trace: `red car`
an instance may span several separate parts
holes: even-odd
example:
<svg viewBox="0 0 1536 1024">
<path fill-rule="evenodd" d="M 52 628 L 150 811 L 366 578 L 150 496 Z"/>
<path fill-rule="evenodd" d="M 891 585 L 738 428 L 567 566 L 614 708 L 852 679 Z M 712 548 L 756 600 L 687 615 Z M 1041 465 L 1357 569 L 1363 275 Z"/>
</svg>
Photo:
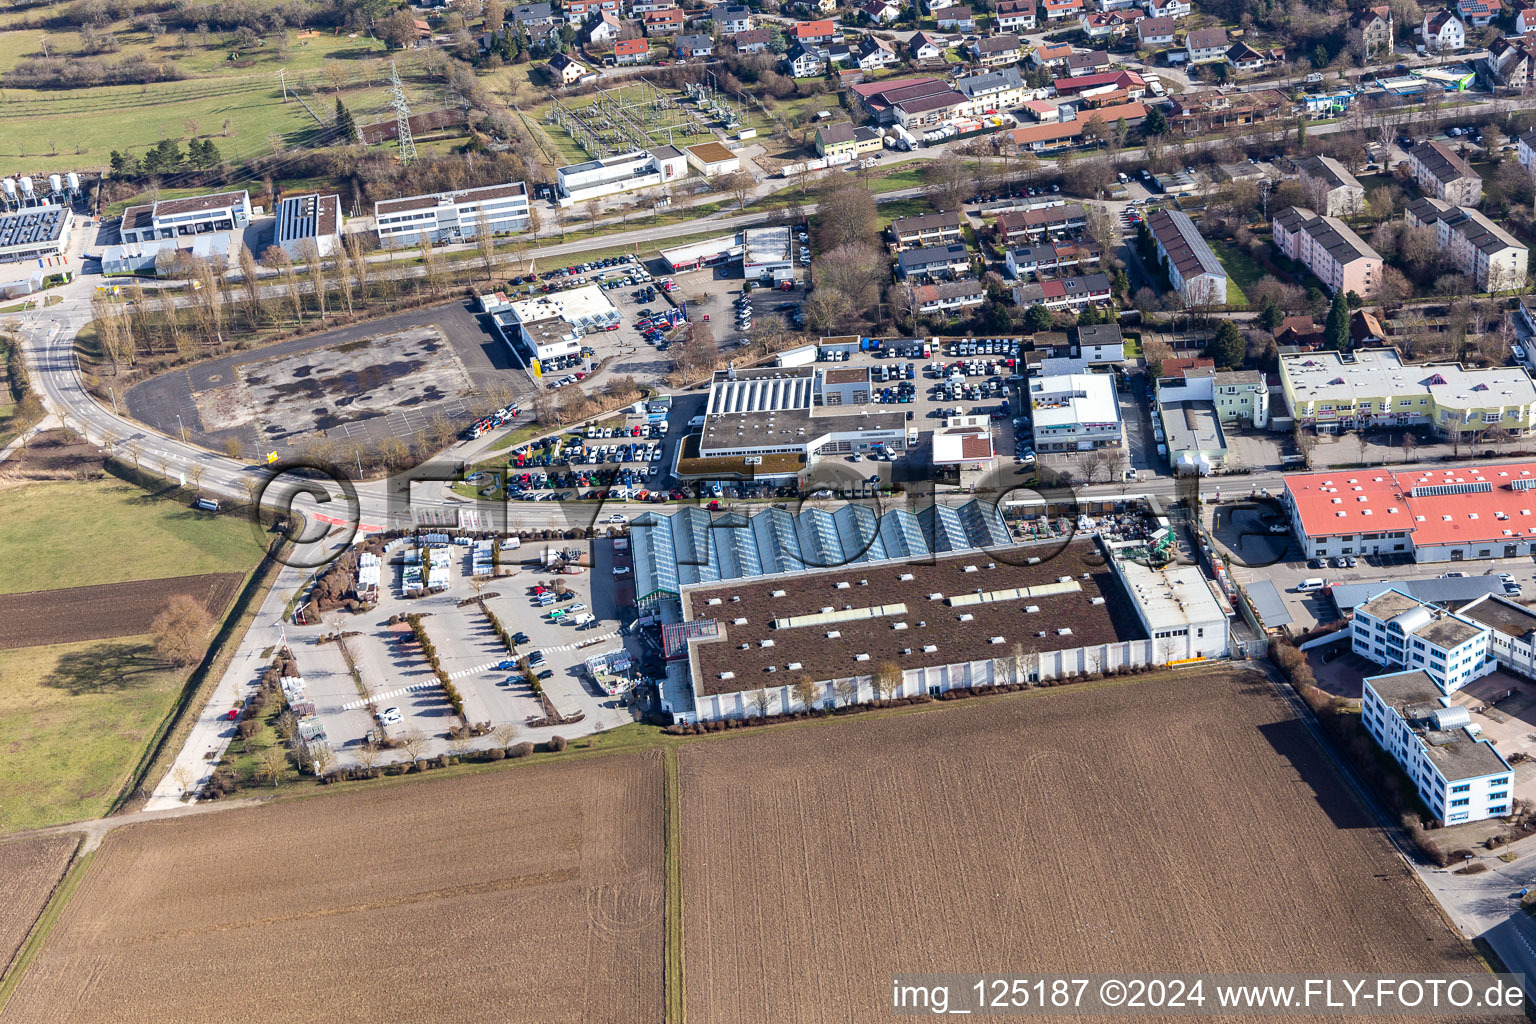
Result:
<svg viewBox="0 0 1536 1024">
<path fill-rule="evenodd" d="M 236 720 L 239 714 L 239 708 L 232 708 L 223 716 L 228 720 L 232 721 Z"/>
</svg>

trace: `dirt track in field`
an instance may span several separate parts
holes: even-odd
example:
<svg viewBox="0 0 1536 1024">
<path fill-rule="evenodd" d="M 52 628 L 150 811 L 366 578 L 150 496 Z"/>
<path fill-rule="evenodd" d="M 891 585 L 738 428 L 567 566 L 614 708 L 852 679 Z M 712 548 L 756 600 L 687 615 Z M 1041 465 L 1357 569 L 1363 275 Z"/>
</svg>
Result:
<svg viewBox="0 0 1536 1024">
<path fill-rule="evenodd" d="M 662 1019 L 663 843 L 661 760 L 658 754 L 566 763 L 400 785 L 126 827 L 110 834 L 1 1016 L 7 1022 L 107 1021 L 171 1022 L 240 1020 L 246 1022 L 516 1020 L 552 1024 L 658 1022 Z"/>
<path fill-rule="evenodd" d="M 49 836 L 0 843 L 0 977 L 4 974 L 64 872 L 79 841 L 76 836 Z"/>
<path fill-rule="evenodd" d="M 900 972 L 1356 971 L 1369 973 L 1479 970 L 1289 711 L 1257 675 L 1210 671 L 1102 688 L 1035 693 L 874 721 L 854 719 L 831 727 L 768 731 L 684 747 L 681 752 L 686 988 L 689 1020 L 743 1023 L 890 1021 L 891 977 Z"/>
<path fill-rule="evenodd" d="M 4 595 L 0 595 L 0 649 L 7 649 L 84 641 L 144 634 L 172 597 L 186 593 L 201 601 L 215 619 L 221 617 L 244 579 L 240 573 L 213 573 L 207 574 Z"/>
</svg>

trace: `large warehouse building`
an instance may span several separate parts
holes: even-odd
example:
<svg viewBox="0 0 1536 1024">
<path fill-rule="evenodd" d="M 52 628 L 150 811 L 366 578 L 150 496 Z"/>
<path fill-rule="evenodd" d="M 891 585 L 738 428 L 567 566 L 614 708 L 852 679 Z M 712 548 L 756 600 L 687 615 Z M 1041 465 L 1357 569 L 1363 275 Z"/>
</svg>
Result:
<svg viewBox="0 0 1536 1024">
<path fill-rule="evenodd" d="M 493 235 L 526 231 L 529 221 L 529 200 L 524 182 L 509 183 L 457 191 L 387 200 L 375 203 L 375 223 L 381 246 L 388 248 L 413 246 L 425 241 L 433 243 L 464 241 L 476 237 L 483 222 Z"/>
<path fill-rule="evenodd" d="M 1536 556 L 1536 461 L 1400 471 L 1376 468 L 1291 475 L 1285 479 L 1285 498 L 1294 530 L 1308 558 L 1376 554 L 1407 555 L 1419 563 Z"/>
<path fill-rule="evenodd" d="M 819 390 L 822 380 L 815 366 L 716 371 L 712 381 L 699 442 L 699 457 L 710 458 L 788 454 L 812 458 L 824 454 L 865 453 L 878 446 L 891 451 L 906 449 L 905 416 L 900 412 L 857 410 L 847 405 L 823 403 Z"/>
<path fill-rule="evenodd" d="M 785 545 L 807 557 L 763 563 L 763 575 L 666 581 L 677 594 L 658 607 L 668 668 L 662 703 L 681 722 L 746 717 L 764 699 L 768 715 L 815 705 L 923 694 L 1109 672 L 1124 667 L 1227 655 L 1226 619 L 1196 569 L 1191 580 L 1138 566 L 1122 581 L 1126 569 L 1107 560 L 1094 540 L 1022 545 L 973 537 L 953 521 L 966 514 L 988 535 L 996 513 L 975 502 L 957 509 L 939 506 L 875 517 L 869 510 L 818 511 L 815 519 L 763 512 L 735 528 L 714 527 L 737 559 L 746 551 L 778 553 Z M 955 546 L 923 551 L 923 516 L 931 523 L 950 521 Z M 664 552 L 647 545 L 645 559 L 663 556 L 678 564 L 706 561 L 689 548 Z M 709 537 L 708 520 L 652 534 Z M 837 553 L 851 542 L 858 558 Z M 888 538 L 911 553 L 884 546 Z"/>
<path fill-rule="evenodd" d="M 682 152 L 672 146 L 662 146 L 647 150 L 639 150 L 558 168 L 556 189 L 558 205 L 564 207 L 618 193 L 661 185 L 687 177 L 689 161 Z"/>
</svg>

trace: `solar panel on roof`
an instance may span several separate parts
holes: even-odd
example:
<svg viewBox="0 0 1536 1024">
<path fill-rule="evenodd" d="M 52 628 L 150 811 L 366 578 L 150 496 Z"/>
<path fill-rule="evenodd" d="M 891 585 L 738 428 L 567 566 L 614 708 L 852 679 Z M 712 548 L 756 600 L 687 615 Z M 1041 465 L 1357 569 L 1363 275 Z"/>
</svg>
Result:
<svg viewBox="0 0 1536 1024">
<path fill-rule="evenodd" d="M 1411 489 L 1410 493 L 1412 497 L 1425 497 L 1472 493 L 1485 493 L 1493 491 L 1492 484 L 1487 481 L 1478 481 L 1436 485 L 1416 486 Z"/>
</svg>

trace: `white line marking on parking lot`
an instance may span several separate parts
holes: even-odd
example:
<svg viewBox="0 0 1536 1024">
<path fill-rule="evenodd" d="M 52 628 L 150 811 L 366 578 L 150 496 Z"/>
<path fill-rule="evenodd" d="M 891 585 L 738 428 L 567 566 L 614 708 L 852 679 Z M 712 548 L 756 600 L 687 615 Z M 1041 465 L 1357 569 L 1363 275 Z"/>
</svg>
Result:
<svg viewBox="0 0 1536 1024">
<path fill-rule="evenodd" d="M 394 690 L 372 695 L 373 702 L 377 703 L 381 701 L 404 695 L 419 690 L 435 687 L 439 684 L 435 681 L 414 684 Z M 367 706 L 367 701 L 357 700 L 343 705 L 343 710 L 351 710 L 360 709 Z"/>
<path fill-rule="evenodd" d="M 474 668 L 465 669 L 454 672 L 449 675 L 450 680 L 458 679 L 492 670 L 496 668 L 500 661 L 487 663 Z"/>
</svg>

